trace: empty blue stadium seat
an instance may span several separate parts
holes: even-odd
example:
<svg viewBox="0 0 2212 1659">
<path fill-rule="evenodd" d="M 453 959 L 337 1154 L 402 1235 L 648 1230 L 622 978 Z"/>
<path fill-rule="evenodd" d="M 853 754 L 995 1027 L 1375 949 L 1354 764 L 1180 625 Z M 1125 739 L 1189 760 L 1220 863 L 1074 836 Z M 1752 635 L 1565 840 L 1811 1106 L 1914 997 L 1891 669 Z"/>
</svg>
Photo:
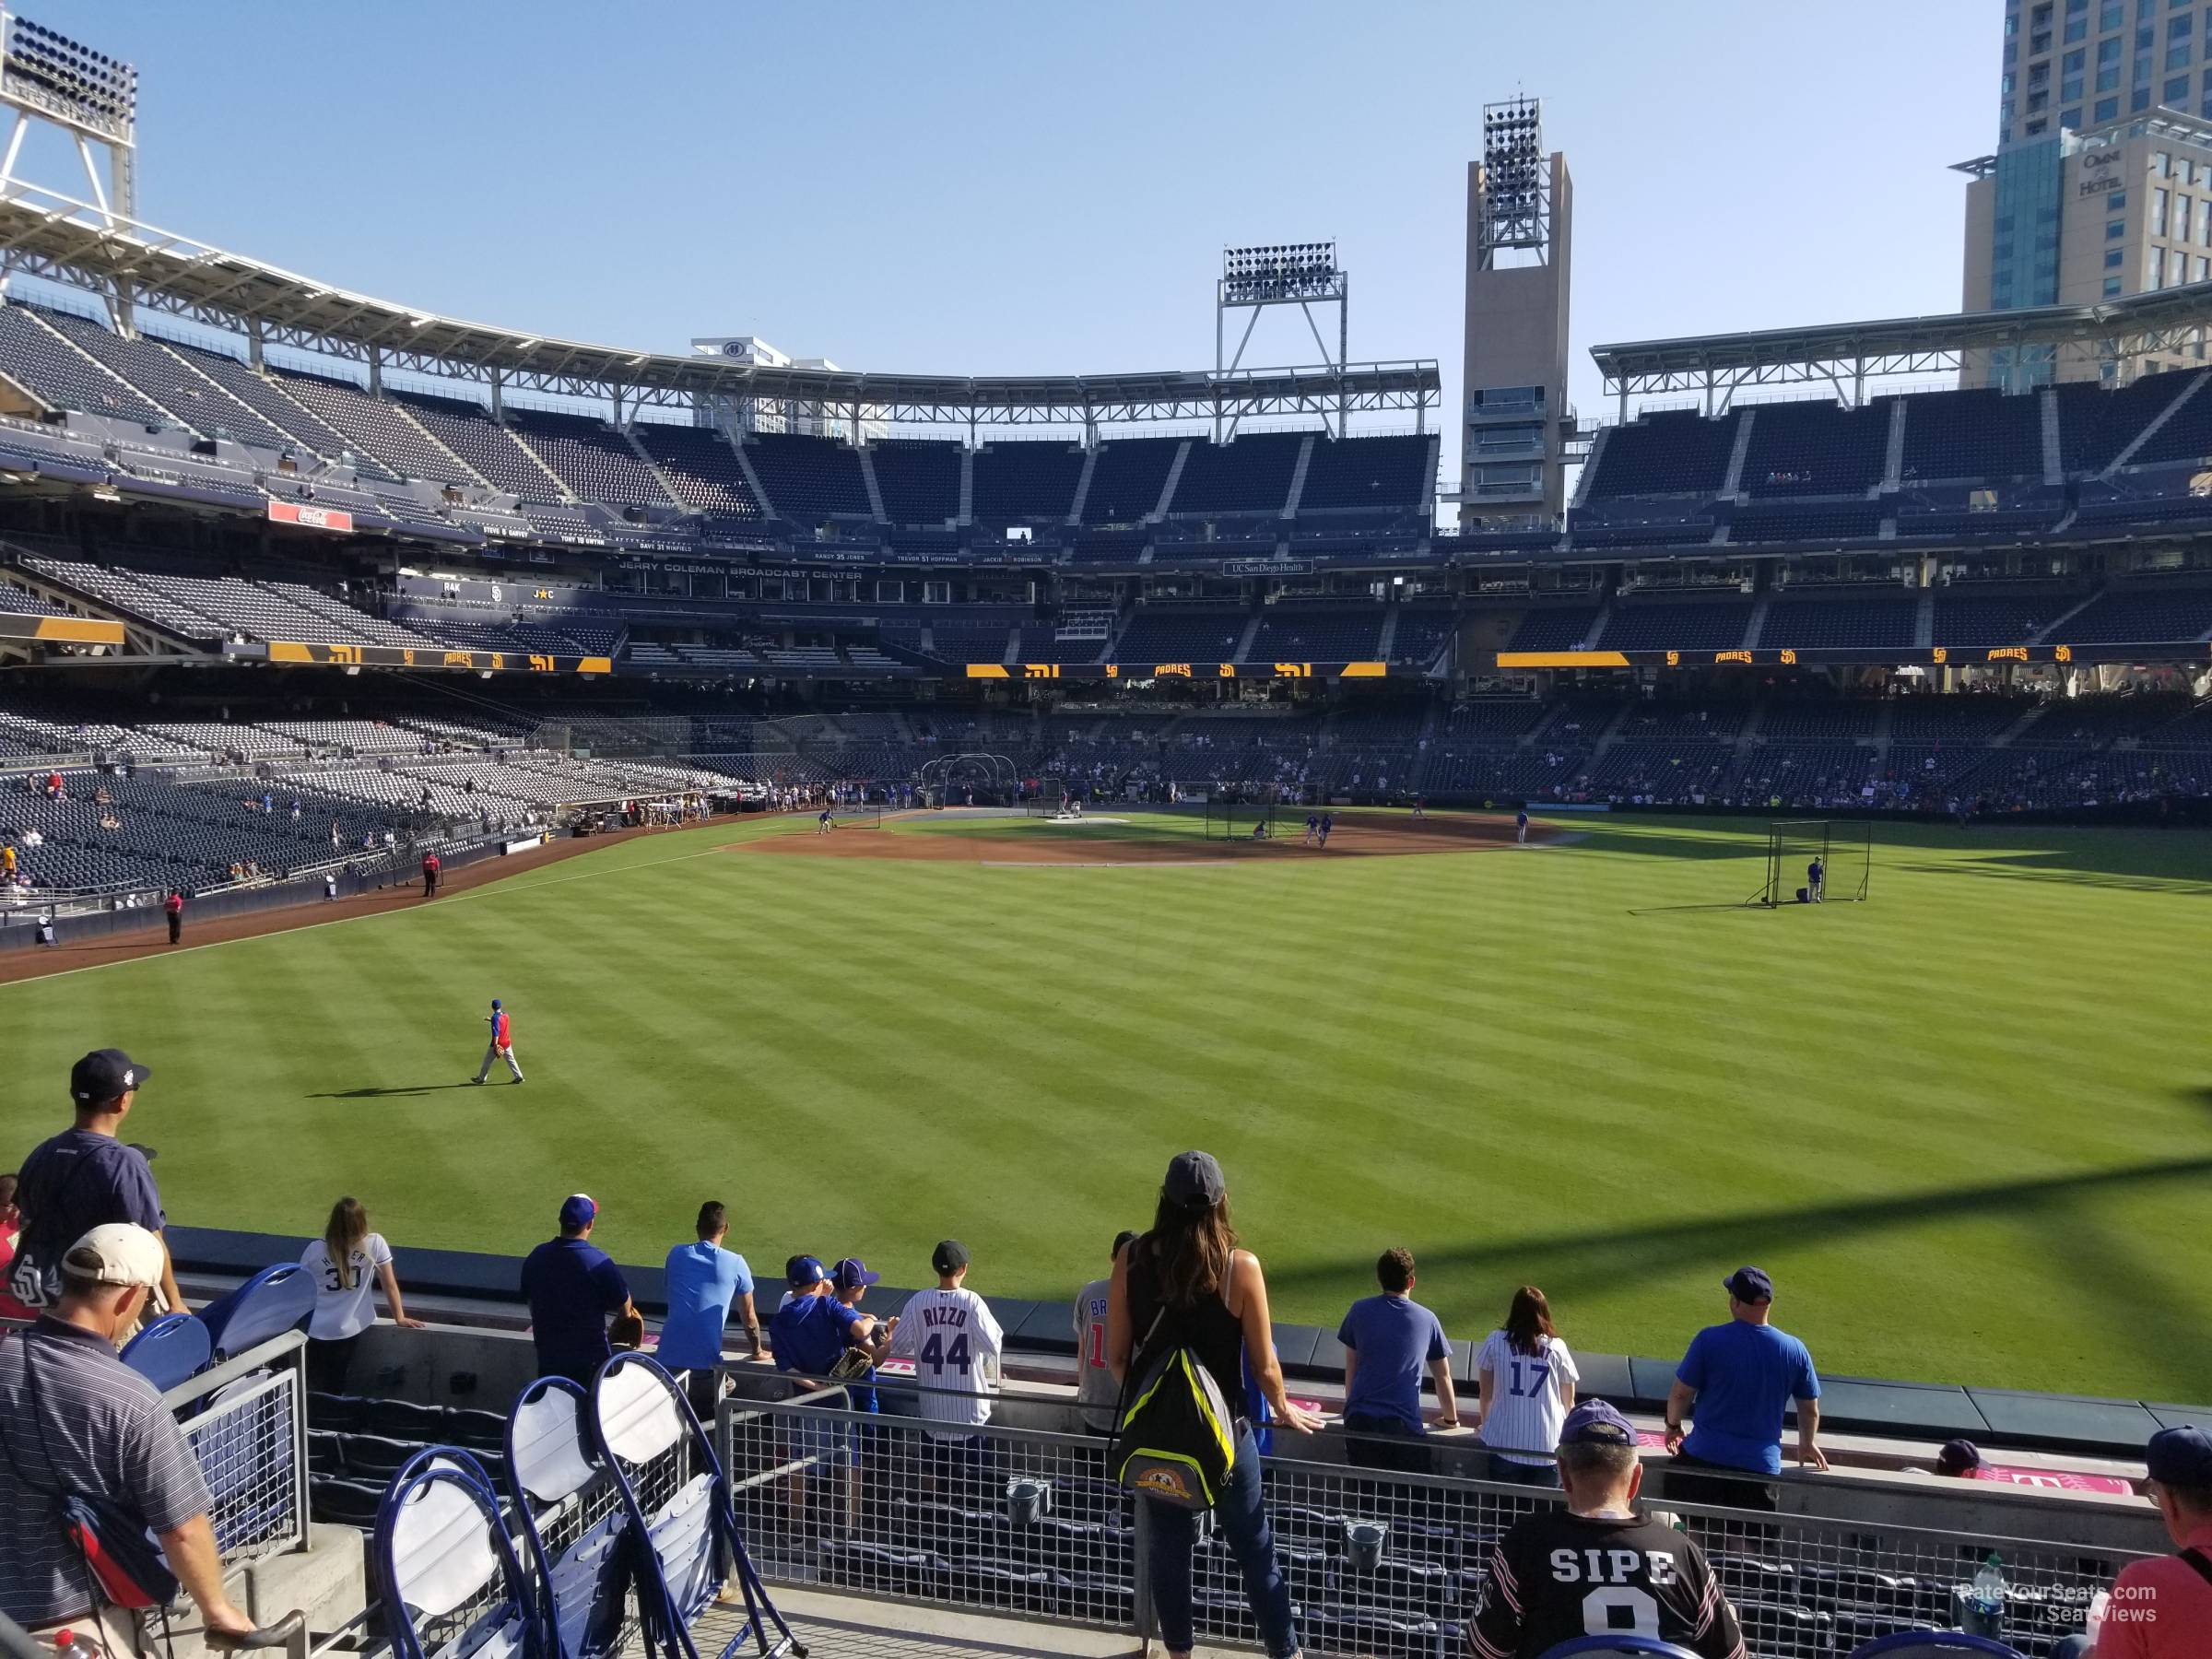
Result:
<svg viewBox="0 0 2212 1659">
<path fill-rule="evenodd" d="M 780 517 L 801 524 L 837 515 L 871 519 L 873 512 L 857 453 L 841 440 L 788 433 L 759 433 L 748 440 L 748 453 L 772 511 Z"/>
<path fill-rule="evenodd" d="M 887 519 L 895 525 L 941 524 L 959 516 L 962 459 L 961 445 L 939 441 L 882 439 L 871 445 L 871 459 Z"/>
<path fill-rule="evenodd" d="M 1300 512 L 1338 509 L 1422 509 L 1431 504 L 1434 482 L 1428 470 L 1434 440 L 1427 435 L 1391 435 L 1334 439 L 1323 433 L 1315 438 L 1300 497 Z"/>
<path fill-rule="evenodd" d="M 1604 438 L 1603 448 L 1582 498 L 1586 501 L 1632 496 L 1716 495 L 1724 483 L 1735 439 L 1736 413 L 1711 421 L 1694 412 L 1659 412 L 1611 429 Z"/>
<path fill-rule="evenodd" d="M 1900 474 L 1904 482 L 1940 480 L 2004 480 L 2040 477 L 2043 473 L 2041 397 L 2040 392 L 2015 394 L 1987 388 L 1912 394 L 1904 398 L 1906 423 Z M 1877 399 L 1874 407 L 1887 411 L 1892 400 Z"/>
<path fill-rule="evenodd" d="M 235 1289 L 209 1304 L 201 1313 L 218 1359 L 230 1359 L 288 1330 L 304 1330 L 314 1307 L 316 1293 L 313 1277 L 294 1262 L 263 1269 Z"/>
<path fill-rule="evenodd" d="M 2002 1641 L 1959 1631 L 1924 1630 L 1895 1633 L 1877 1639 L 1853 1650 L 1849 1659 L 1951 1659 L 1958 1655 L 1982 1655 L 1985 1659 L 2025 1659 L 2018 1650 Z"/>
<path fill-rule="evenodd" d="M 1747 413 L 1753 423 L 1739 487 L 1754 496 L 1833 496 L 1861 493 L 1882 481 L 1890 417 L 1886 404 L 1849 409 L 1830 401 L 1762 404 Z"/>
<path fill-rule="evenodd" d="M 1220 512 L 1278 515 L 1286 505 L 1298 458 L 1308 435 L 1297 432 L 1247 433 L 1221 445 L 1194 440 L 1169 506 L 1170 514 Z"/>
<path fill-rule="evenodd" d="M 1087 458 L 1081 447 L 1065 442 L 994 441 L 978 450 L 972 459 L 972 516 L 981 524 L 1064 521 L 1073 510 L 1075 492 Z"/>
<path fill-rule="evenodd" d="M 208 1327 L 198 1316 L 184 1312 L 167 1315 L 145 1326 L 125 1346 L 119 1356 L 124 1364 L 146 1378 L 163 1393 L 194 1376 L 207 1365 L 214 1349 Z"/>
<path fill-rule="evenodd" d="M 1171 438 L 1140 439 L 1116 438 L 1102 444 L 1098 451 L 1081 519 L 1088 524 L 1135 523 L 1154 512 L 1182 440 Z"/>
</svg>

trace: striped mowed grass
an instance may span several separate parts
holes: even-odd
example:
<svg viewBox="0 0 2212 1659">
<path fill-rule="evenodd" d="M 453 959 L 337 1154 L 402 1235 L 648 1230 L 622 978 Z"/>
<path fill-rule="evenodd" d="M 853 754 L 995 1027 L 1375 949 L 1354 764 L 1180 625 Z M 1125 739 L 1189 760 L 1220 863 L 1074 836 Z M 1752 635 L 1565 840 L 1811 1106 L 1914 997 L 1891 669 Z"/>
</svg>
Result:
<svg viewBox="0 0 2212 1659">
<path fill-rule="evenodd" d="M 549 1232 L 562 1194 L 591 1191 L 618 1260 L 657 1263 L 706 1197 L 732 1206 L 734 1242 L 771 1282 L 788 1253 L 861 1254 L 894 1283 L 924 1283 L 933 1241 L 961 1237 L 984 1293 L 1060 1298 L 1101 1271 L 1115 1230 L 1145 1225 L 1167 1157 L 1194 1144 L 1222 1158 L 1239 1229 L 1265 1261 L 1279 1317 L 1333 1325 L 1386 1245 L 1405 1244 L 1453 1335 L 1479 1338 L 1524 1281 L 1548 1291 L 1571 1344 L 1665 1357 L 1724 1311 L 1721 1277 L 1755 1261 L 1779 1282 L 1778 1315 L 1832 1371 L 2191 1401 L 2212 1377 L 2212 1071 L 2201 1019 L 2212 838 L 2187 831 L 1877 827 L 1871 901 L 1770 912 L 1727 908 L 1759 885 L 1762 824 L 1599 818 L 1565 845 L 1394 858 L 1244 860 L 1224 867 L 1043 868 L 747 856 L 729 843 L 813 829 L 810 818 L 718 827 L 632 841 L 418 908 L 0 988 L 0 1169 L 66 1121 L 66 1066 L 89 1046 L 123 1045 L 155 1072 L 128 1132 L 148 1144 L 174 1221 L 305 1234 L 348 1192 L 394 1242 L 519 1253 Z M 470 1088 L 491 996 L 507 1001 L 529 1083 Z M 941 821 L 860 833 L 969 833 Z M 1067 833 L 1010 821 L 973 834 Z"/>
</svg>

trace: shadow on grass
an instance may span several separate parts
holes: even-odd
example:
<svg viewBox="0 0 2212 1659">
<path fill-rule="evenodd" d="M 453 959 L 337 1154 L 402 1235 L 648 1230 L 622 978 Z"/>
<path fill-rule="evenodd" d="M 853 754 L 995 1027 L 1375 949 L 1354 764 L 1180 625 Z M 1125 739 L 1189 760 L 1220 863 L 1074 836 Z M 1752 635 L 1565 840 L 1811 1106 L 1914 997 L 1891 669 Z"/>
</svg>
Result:
<svg viewBox="0 0 2212 1659">
<path fill-rule="evenodd" d="M 2119 826 L 2104 829 L 1982 823 L 1964 829 L 1943 823 L 1873 820 L 1872 856 L 1877 880 L 1885 869 L 1920 874 L 2068 883 L 2116 890 L 2212 897 L 2212 838 L 2198 830 Z M 1571 819 L 1562 816 L 1559 825 L 1579 834 L 1571 851 L 1692 861 L 1759 861 L 1766 851 L 1767 824 L 1757 818 L 1688 819 L 1678 829 L 1663 818 Z M 1834 818 L 1839 865 L 1859 843 L 1868 820 Z"/>
<path fill-rule="evenodd" d="M 1469 1270 L 1542 1286 L 1554 1300 L 1679 1273 L 1710 1270 L 1716 1289 L 1724 1275 L 1785 1239 L 1793 1250 L 1809 1246 L 1847 1247 L 1853 1239 L 1918 1223 L 1984 1217 L 2042 1226 L 2065 1247 L 2053 1249 L 2046 1263 L 2096 1292 L 2144 1274 L 2133 1268 L 2116 1282 L 2113 1273 L 2139 1249 L 2148 1265 L 2170 1249 L 2171 1240 L 2125 1237 L 2124 1218 L 2098 1227 L 2081 1202 L 2168 1182 L 2200 1182 L 2206 1199 L 2212 1199 L 2212 1155 L 2079 1173 L 2030 1178 L 1969 1188 L 1850 1200 L 1790 1209 L 1423 1250 L 1419 1263 L 1425 1277 Z M 1269 1284 L 1293 1294 L 1363 1277 L 1373 1270 L 1371 1257 L 1354 1261 L 1269 1266 Z M 2199 1375 L 2212 1375 L 2212 1328 L 2177 1320 L 2163 1324 L 2159 1340 L 2171 1356 Z M 2183 1093 L 2212 1107 L 2212 1087 Z"/>
<path fill-rule="evenodd" d="M 369 1086 L 345 1090 L 319 1091 L 309 1094 L 306 1099 L 332 1099 L 351 1100 L 418 1095 L 474 1086 L 469 1079 L 456 1082 L 429 1085 L 395 1086 Z"/>
</svg>

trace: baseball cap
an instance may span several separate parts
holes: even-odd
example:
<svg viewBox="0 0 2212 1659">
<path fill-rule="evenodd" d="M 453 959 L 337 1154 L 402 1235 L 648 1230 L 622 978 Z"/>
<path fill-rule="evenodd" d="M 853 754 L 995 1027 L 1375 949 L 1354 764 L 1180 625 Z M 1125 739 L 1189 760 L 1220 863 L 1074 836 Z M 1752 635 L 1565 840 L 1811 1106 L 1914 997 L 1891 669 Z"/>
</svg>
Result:
<svg viewBox="0 0 2212 1659">
<path fill-rule="evenodd" d="M 1938 1469 L 1946 1473 L 1963 1473 L 1978 1467 L 1982 1461 L 1982 1455 L 1973 1442 L 1961 1437 L 1945 1442 L 1939 1451 L 1937 1461 Z"/>
<path fill-rule="evenodd" d="M 2212 1439 L 2203 1430 L 2192 1425 L 2165 1428 L 2149 1438 L 2146 1460 L 2148 1477 L 2163 1485 L 2200 1488 L 2212 1487 Z"/>
<path fill-rule="evenodd" d="M 786 1284 L 794 1288 L 809 1288 L 830 1277 L 819 1259 L 809 1255 L 795 1255 L 788 1258 L 786 1267 Z"/>
<path fill-rule="evenodd" d="M 1583 1444 L 1634 1447 L 1637 1443 L 1636 1430 L 1628 1418 L 1610 1404 L 1603 1400 L 1594 1399 L 1580 1403 L 1567 1417 L 1560 1430 L 1559 1444 Z"/>
<path fill-rule="evenodd" d="M 836 1263 L 829 1277 L 840 1291 L 873 1285 L 880 1282 L 880 1276 L 867 1268 L 864 1261 L 857 1258 L 842 1258 Z"/>
<path fill-rule="evenodd" d="M 947 1240 L 939 1242 L 933 1252 L 932 1262 L 933 1269 L 940 1274 L 951 1274 L 968 1266 L 971 1259 L 966 1247 L 958 1240 Z"/>
<path fill-rule="evenodd" d="M 1206 1152 L 1193 1150 L 1176 1155 L 1169 1163 L 1163 1189 L 1169 1201 L 1182 1207 L 1210 1206 L 1219 1202 L 1226 1191 L 1225 1180 L 1218 1161 Z"/>
<path fill-rule="evenodd" d="M 491 1001 L 490 1006 L 496 1010 L 500 1008 L 502 1005 L 500 999 L 494 997 Z"/>
<path fill-rule="evenodd" d="M 71 1071 L 70 1088 L 72 1100 L 80 1104 L 98 1104 L 116 1099 L 144 1084 L 151 1075 L 147 1068 L 136 1065 L 123 1050 L 111 1048 L 90 1052 L 75 1064 Z"/>
<path fill-rule="evenodd" d="M 592 1223 L 595 1218 L 597 1208 L 595 1201 L 587 1194 L 579 1193 L 571 1195 L 563 1202 L 559 1213 L 559 1224 L 565 1230 L 576 1230 Z"/>
<path fill-rule="evenodd" d="M 65 1276 L 111 1285 L 154 1287 L 161 1282 L 165 1262 L 162 1243 L 151 1231 L 131 1223 L 107 1223 L 94 1228 L 79 1238 L 65 1255 L 63 1266 Z"/>
<path fill-rule="evenodd" d="M 1747 1265 L 1739 1268 L 1724 1281 L 1724 1285 L 1736 1300 L 1747 1303 L 1772 1300 L 1773 1282 L 1764 1271 L 1755 1266 Z"/>
</svg>

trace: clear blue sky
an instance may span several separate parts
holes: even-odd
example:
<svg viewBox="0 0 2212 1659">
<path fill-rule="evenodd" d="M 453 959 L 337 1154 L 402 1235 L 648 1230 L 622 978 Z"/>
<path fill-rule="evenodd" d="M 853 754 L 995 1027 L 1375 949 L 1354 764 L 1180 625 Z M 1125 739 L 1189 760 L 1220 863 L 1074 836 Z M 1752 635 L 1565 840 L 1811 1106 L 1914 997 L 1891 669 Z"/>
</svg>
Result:
<svg viewBox="0 0 2212 1659">
<path fill-rule="evenodd" d="M 1999 0 L 1712 0 L 1209 5 L 1202 0 L 923 5 L 467 0 L 367 6 L 28 0 L 29 15 L 141 67 L 140 214 L 155 224 L 382 298 L 551 335 L 679 352 L 693 334 L 757 332 L 787 350 L 866 370 L 1028 373 L 1211 366 L 1211 287 L 1224 243 L 1336 238 L 1353 281 L 1353 358 L 1436 357 L 1455 407 L 1462 329 L 1465 163 L 1478 149 L 1480 103 L 1524 88 L 1545 98 L 1547 143 L 1567 151 L 1576 183 L 1575 394 L 1587 412 L 1600 403 L 1585 351 L 1593 342 L 1958 308 L 1963 179 L 1946 168 L 1994 144 Z M 1264 320 L 1248 362 L 1309 362 L 1315 352 L 1294 312 Z"/>
</svg>

